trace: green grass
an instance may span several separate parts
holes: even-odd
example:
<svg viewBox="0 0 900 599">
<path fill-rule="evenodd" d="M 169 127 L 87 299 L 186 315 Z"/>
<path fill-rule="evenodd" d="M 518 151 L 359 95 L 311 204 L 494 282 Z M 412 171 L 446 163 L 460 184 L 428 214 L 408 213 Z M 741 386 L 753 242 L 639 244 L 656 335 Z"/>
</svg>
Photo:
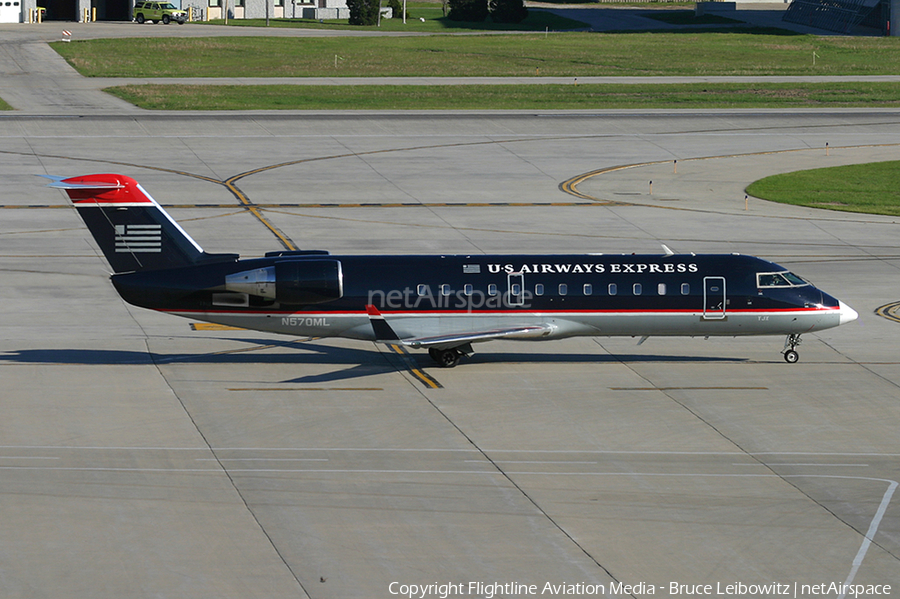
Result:
<svg viewBox="0 0 900 599">
<path fill-rule="evenodd" d="M 691 84 L 657 85 L 577 84 L 566 85 L 492 85 L 404 86 L 376 85 L 338 86 L 276 85 L 256 86 L 156 85 L 125 86 L 104 90 L 141 107 L 154 110 L 236 110 L 291 109 L 325 110 L 352 109 L 362 110 L 469 109 L 605 109 L 628 108 L 720 108 L 900 106 L 900 86 L 892 83 L 738 84 Z"/>
<path fill-rule="evenodd" d="M 421 4 L 407 6 L 407 23 L 403 23 L 402 18 L 383 19 L 380 26 L 350 26 L 346 19 L 322 21 L 296 18 L 270 19 L 268 27 L 338 30 L 432 33 L 452 32 L 456 33 L 490 31 L 554 31 L 587 28 L 587 24 L 540 10 L 529 10 L 529 16 L 520 24 L 499 24 L 489 20 L 480 23 L 452 21 L 444 17 L 440 4 L 425 5 Z M 266 27 L 266 20 L 262 19 L 230 19 L 227 25 L 238 27 Z M 224 20 L 210 20 L 208 24 L 223 25 Z"/>
<path fill-rule="evenodd" d="M 12 106 L 11 106 L 6 102 L 4 100 L 0 99 L 0 110 L 5 110 L 3 111 L 9 110 L 13 110 Z"/>
<path fill-rule="evenodd" d="M 755 182 L 746 188 L 747 193 L 756 197 L 782 203 L 852 212 L 900 216 L 900 162 L 893 161 L 801 171 L 768 177 Z"/>
<path fill-rule="evenodd" d="M 830 37 L 720 33 L 649 33 L 625 34 L 557 33 L 548 34 L 400 37 L 283 38 L 279 37 L 103 39 L 51 44 L 81 73 L 88 76 L 129 77 L 368 76 L 595 76 L 708 75 L 859 75 L 900 74 L 900 37 Z M 812 64 L 813 52 L 817 53 L 816 64 Z"/>
</svg>

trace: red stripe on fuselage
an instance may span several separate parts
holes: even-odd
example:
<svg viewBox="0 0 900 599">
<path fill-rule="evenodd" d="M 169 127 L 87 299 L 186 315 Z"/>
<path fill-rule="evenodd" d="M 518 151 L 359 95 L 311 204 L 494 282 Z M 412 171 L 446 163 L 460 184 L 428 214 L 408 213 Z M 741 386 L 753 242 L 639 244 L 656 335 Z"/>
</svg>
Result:
<svg viewBox="0 0 900 599">
<path fill-rule="evenodd" d="M 604 310 L 574 309 L 572 310 L 540 310 L 536 311 L 518 310 L 441 310 L 419 311 L 377 311 L 383 316 L 459 315 L 487 315 L 498 314 L 529 315 L 600 314 L 703 314 L 703 309 L 675 310 Z M 176 309 L 158 309 L 157 311 L 165 313 L 206 314 L 263 315 L 267 314 L 327 316 L 342 315 L 366 316 L 370 314 L 365 310 L 302 312 L 304 311 L 254 311 Z M 745 310 L 729 310 L 725 312 L 726 316 L 730 314 L 743 314 L 833 312 L 839 311 L 839 307 L 765 309 Z"/>
</svg>

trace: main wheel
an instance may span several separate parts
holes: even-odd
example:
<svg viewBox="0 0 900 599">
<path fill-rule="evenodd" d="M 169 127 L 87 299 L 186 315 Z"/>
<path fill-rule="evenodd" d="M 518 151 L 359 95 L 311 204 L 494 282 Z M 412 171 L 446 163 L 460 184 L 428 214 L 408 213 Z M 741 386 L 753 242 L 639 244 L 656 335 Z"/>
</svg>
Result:
<svg viewBox="0 0 900 599">
<path fill-rule="evenodd" d="M 461 355 L 456 349 L 447 349 L 445 350 L 437 350 L 437 358 L 436 360 L 439 366 L 443 368 L 451 368 L 456 366 L 460 359 Z"/>
<path fill-rule="evenodd" d="M 797 351 L 791 349 L 784 352 L 784 358 L 787 363 L 796 363 L 799 359 L 799 355 Z"/>
</svg>

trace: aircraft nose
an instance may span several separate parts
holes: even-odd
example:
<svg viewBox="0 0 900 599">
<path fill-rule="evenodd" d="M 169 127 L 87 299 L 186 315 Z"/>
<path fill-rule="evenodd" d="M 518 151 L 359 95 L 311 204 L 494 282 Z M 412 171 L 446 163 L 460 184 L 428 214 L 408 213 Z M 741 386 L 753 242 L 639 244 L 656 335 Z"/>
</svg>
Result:
<svg viewBox="0 0 900 599">
<path fill-rule="evenodd" d="M 842 325 L 855 320 L 858 318 L 858 313 L 853 309 L 843 302 L 839 300 L 839 324 Z"/>
</svg>

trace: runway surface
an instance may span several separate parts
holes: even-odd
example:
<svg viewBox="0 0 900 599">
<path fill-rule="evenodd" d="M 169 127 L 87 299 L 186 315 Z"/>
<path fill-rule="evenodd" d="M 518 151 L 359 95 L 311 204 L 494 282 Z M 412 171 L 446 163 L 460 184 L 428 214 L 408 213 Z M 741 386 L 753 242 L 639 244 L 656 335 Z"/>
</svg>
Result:
<svg viewBox="0 0 900 599">
<path fill-rule="evenodd" d="M 874 312 L 900 299 L 898 219 L 776 205 L 744 196 L 743 187 L 764 174 L 900 157 L 900 111 L 840 111 L 383 114 L 135 115 L 0 119 L 0 302 L 0 379 L 3 383 L 0 461 L 0 595 L 7 598 L 280 597 L 386 598 L 413 594 L 410 585 L 465 584 L 463 597 L 523 597 L 535 594 L 589 596 L 636 584 L 619 595 L 699 596 L 698 585 L 785 584 L 795 596 L 839 597 L 818 584 L 889 585 L 900 588 L 900 475 L 898 323 Z M 206 327 L 123 304 L 109 284 L 106 265 L 65 196 L 34 174 L 74 175 L 116 171 L 136 178 L 208 252 L 237 251 L 246 257 L 287 246 L 351 253 L 634 252 L 742 252 L 775 260 L 858 310 L 858 322 L 804 338 L 797 365 L 781 360 L 782 338 L 734 339 L 575 339 L 548 343 L 492 342 L 453 370 L 436 369 L 426 356 L 361 342 L 297 339 Z"/>
</svg>

